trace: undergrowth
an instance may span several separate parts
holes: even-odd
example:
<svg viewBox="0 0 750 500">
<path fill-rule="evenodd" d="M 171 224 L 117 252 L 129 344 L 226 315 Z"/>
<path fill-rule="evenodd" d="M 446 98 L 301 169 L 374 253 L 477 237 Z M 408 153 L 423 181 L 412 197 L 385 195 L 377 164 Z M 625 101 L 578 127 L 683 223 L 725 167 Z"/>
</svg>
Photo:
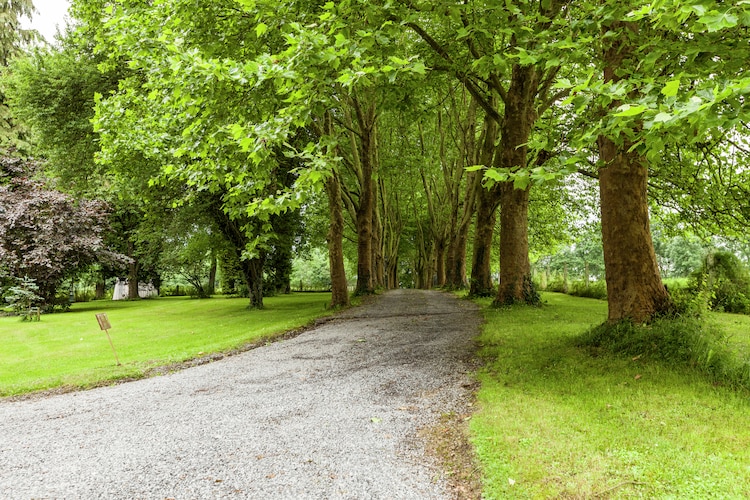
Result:
<svg viewBox="0 0 750 500">
<path fill-rule="evenodd" d="M 736 389 L 750 391 L 750 362 L 740 357 L 730 348 L 727 335 L 720 327 L 701 314 L 687 314 L 675 317 L 658 318 L 648 324 L 635 324 L 630 321 L 624 321 L 616 323 L 605 323 L 590 329 L 578 338 L 578 347 L 589 347 L 593 355 L 602 350 L 635 358 L 663 362 L 676 365 L 685 365 L 702 373 L 712 382 L 729 386 Z"/>
</svg>

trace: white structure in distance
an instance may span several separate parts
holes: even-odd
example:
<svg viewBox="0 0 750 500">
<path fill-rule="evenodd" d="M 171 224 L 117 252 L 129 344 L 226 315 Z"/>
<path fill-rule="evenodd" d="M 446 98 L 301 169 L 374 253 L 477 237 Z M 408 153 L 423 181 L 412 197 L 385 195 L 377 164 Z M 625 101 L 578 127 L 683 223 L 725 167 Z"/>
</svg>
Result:
<svg viewBox="0 0 750 500">
<path fill-rule="evenodd" d="M 127 279 L 122 280 L 118 278 L 115 284 L 112 300 L 128 300 L 128 283 Z M 158 290 L 150 283 L 147 284 L 143 283 L 139 283 L 138 287 L 138 291 L 140 298 L 158 297 Z"/>
</svg>

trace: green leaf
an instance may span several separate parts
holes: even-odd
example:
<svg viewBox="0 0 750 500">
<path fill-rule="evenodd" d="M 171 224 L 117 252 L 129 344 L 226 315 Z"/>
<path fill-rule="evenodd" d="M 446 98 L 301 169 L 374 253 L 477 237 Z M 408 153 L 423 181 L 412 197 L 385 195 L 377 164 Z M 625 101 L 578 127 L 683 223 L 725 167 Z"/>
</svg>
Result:
<svg viewBox="0 0 750 500">
<path fill-rule="evenodd" d="M 558 89 L 566 89 L 571 88 L 575 85 L 567 78 L 559 78 L 553 86 L 553 88 Z"/>
<path fill-rule="evenodd" d="M 672 97 L 676 96 L 679 90 L 680 84 L 680 79 L 676 79 L 668 82 L 661 91 L 662 94 L 667 97 Z"/>
<path fill-rule="evenodd" d="M 268 31 L 268 27 L 265 23 L 261 22 L 260 22 L 255 26 L 256 36 L 259 38 Z"/>
<path fill-rule="evenodd" d="M 465 167 L 465 171 L 468 172 L 473 172 L 485 169 L 485 166 L 483 165 L 472 165 L 474 166 Z"/>
<path fill-rule="evenodd" d="M 709 32 L 714 32 L 733 27 L 737 25 L 739 20 L 737 16 L 728 11 L 710 15 L 706 15 L 700 18 L 698 22 L 705 24 Z"/>
<path fill-rule="evenodd" d="M 514 189 L 526 189 L 531 182 L 531 178 L 528 172 L 524 171 L 520 171 L 515 174 L 513 179 Z"/>
<path fill-rule="evenodd" d="M 635 116 L 643 113 L 648 107 L 641 105 L 632 106 L 628 104 L 624 104 L 618 108 L 618 112 L 613 115 L 618 116 L 624 117 Z"/>
<path fill-rule="evenodd" d="M 524 49 L 518 47 L 518 52 L 517 56 L 519 60 L 519 65 L 526 66 L 536 64 L 538 61 L 538 57 L 534 55 L 529 53 Z"/>
<path fill-rule="evenodd" d="M 497 182 L 503 182 L 508 181 L 509 175 L 506 169 L 488 168 L 484 174 L 485 180 L 489 180 Z"/>
<path fill-rule="evenodd" d="M 671 120 L 672 119 L 672 115 L 668 113 L 664 112 L 660 112 L 655 116 L 653 121 L 656 123 L 665 123 Z"/>
</svg>

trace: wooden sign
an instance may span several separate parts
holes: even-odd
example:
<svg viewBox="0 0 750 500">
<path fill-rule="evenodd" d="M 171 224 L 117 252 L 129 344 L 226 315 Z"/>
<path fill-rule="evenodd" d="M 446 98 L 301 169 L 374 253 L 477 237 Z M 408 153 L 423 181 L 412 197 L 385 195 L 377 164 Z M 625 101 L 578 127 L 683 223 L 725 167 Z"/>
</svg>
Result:
<svg viewBox="0 0 750 500">
<path fill-rule="evenodd" d="M 96 316 L 98 322 L 101 330 L 105 331 L 112 349 L 114 355 L 118 366 L 121 365 L 110 336 L 108 330 L 112 327 L 109 321 L 106 313 L 97 313 Z"/>
<path fill-rule="evenodd" d="M 96 317 L 100 327 L 100 329 L 105 331 L 110 329 L 112 328 L 106 313 L 99 313 L 95 315 L 97 316 Z"/>
</svg>

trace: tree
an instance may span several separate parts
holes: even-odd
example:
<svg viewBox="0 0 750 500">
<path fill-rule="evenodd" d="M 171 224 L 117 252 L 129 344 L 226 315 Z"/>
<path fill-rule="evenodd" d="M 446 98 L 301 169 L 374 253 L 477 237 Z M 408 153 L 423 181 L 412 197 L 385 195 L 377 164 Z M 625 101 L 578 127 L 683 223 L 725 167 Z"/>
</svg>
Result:
<svg viewBox="0 0 750 500">
<path fill-rule="evenodd" d="M 671 310 L 671 301 L 661 281 L 650 234 L 647 193 L 649 170 L 653 169 L 656 175 L 678 180 L 673 163 L 659 164 L 658 160 L 670 146 L 695 144 L 735 128 L 742 122 L 742 95 L 747 94 L 746 65 L 748 48 L 736 41 L 746 38 L 738 24 L 749 24 L 748 7 L 743 4 L 727 5 L 720 2 L 706 2 L 699 5 L 667 1 L 658 1 L 645 5 L 635 2 L 605 11 L 601 9 L 589 11 L 597 23 L 587 23 L 604 33 L 604 40 L 598 57 L 601 80 L 576 87 L 572 91 L 593 89 L 601 118 L 593 121 L 594 127 L 584 127 L 586 140 L 596 137 L 599 149 L 602 226 L 609 304 L 609 321 L 614 322 L 628 319 L 641 323 Z M 683 77 L 691 81 L 683 87 Z"/>
<path fill-rule="evenodd" d="M 623 134 L 616 136 L 602 132 L 598 139 L 599 154 L 602 166 L 599 170 L 602 234 L 609 309 L 609 321 L 614 322 L 629 318 L 636 322 L 643 322 L 657 314 L 669 311 L 672 306 L 667 290 L 662 283 L 651 236 L 648 210 L 649 204 L 647 192 L 648 162 L 645 156 L 634 147 L 634 141 Z M 603 54 L 603 80 L 605 84 L 616 84 L 624 79 L 624 75 L 636 64 L 634 46 L 631 40 L 638 36 L 637 24 L 615 20 L 608 24 L 605 33 L 609 38 Z M 610 110 L 617 109 L 622 103 L 614 99 L 609 106 Z M 636 131 L 642 126 L 636 123 Z"/>
<path fill-rule="evenodd" d="M 141 227 L 147 210 L 165 210 L 167 192 L 151 190 L 143 174 L 154 168 L 137 155 L 120 158 L 120 169 L 105 169 L 94 160 L 99 147 L 98 138 L 92 126 L 96 93 L 106 94 L 117 88 L 119 82 L 128 72 L 120 65 L 103 73 L 97 68 L 104 58 L 93 55 L 91 44 L 78 34 L 69 30 L 61 40 L 62 48 L 39 48 L 24 57 L 17 57 L 3 76 L 3 86 L 14 113 L 29 129 L 34 140 L 33 151 L 46 158 L 45 167 L 48 176 L 54 179 L 58 188 L 77 197 L 105 200 L 110 208 L 110 232 L 105 236 L 108 245 L 130 258 L 127 269 L 100 267 L 97 289 L 103 289 L 105 278 L 127 274 L 129 286 L 128 295 L 130 299 L 138 299 L 138 282 L 149 280 L 159 282 L 155 267 L 161 247 L 156 240 L 141 237 L 149 229 Z M 145 198 L 150 198 L 150 203 L 146 206 Z M 160 234 L 151 232 L 152 237 Z"/>
<path fill-rule="evenodd" d="M 39 294 L 48 306 L 55 305 L 55 294 L 59 285 L 63 280 L 95 262 L 122 264 L 128 259 L 105 248 L 103 236 L 107 226 L 107 206 L 100 201 L 74 200 L 69 196 L 48 188 L 36 177 L 40 168 L 37 163 L 6 155 L 0 158 L 0 177 L 4 178 L 0 189 L 0 260 L 9 274 L 19 279 L 29 278 L 35 281 Z"/>
<path fill-rule="evenodd" d="M 380 235 L 373 173 L 376 169 L 375 145 L 378 92 L 373 82 L 387 81 L 399 73 L 424 71 L 424 66 L 389 55 L 399 45 L 382 43 L 396 29 L 387 23 L 371 37 L 353 37 L 358 27 L 367 27 L 380 12 L 363 9 L 367 4 L 316 6 L 301 2 L 280 6 L 275 2 L 245 2 L 238 8 L 215 3 L 173 0 L 159 3 L 121 2 L 108 23 L 101 23 L 102 11 L 93 7 L 93 2 L 75 2 L 72 10 L 84 19 L 84 25 L 98 26 L 101 52 L 111 54 L 112 62 L 126 57 L 137 75 L 122 82 L 118 92 L 100 100 L 96 121 L 102 134 L 102 161 L 113 162 L 119 150 L 136 150 L 148 158 L 169 158 L 159 177 L 197 189 L 220 194 L 220 207 L 238 229 L 255 232 L 246 234 L 243 256 L 260 256 L 267 241 L 270 216 L 296 208 L 312 188 L 318 188 L 335 169 L 325 139 L 307 142 L 304 132 L 331 109 L 338 110 L 337 120 L 347 120 L 341 110 L 349 111 L 360 162 L 363 167 L 357 203 L 362 292 L 372 291 L 372 261 L 380 262 L 376 240 Z M 279 162 L 290 157 L 302 158 L 307 164 L 291 187 L 275 188 L 273 177 Z M 249 43 L 225 43 L 224 40 L 245 40 Z M 314 21 L 330 28 L 310 27 Z M 382 274 L 376 266 L 377 282 Z"/>
<path fill-rule="evenodd" d="M 20 19 L 24 17 L 30 18 L 35 11 L 32 0 L 7 0 L 0 3 L 0 71 L 7 72 L 7 67 L 14 58 L 22 54 L 23 50 L 36 40 L 40 38 L 37 31 L 22 29 L 20 25 Z M 6 97 L 0 90 L 0 148 L 13 148 L 24 150 L 28 148 L 26 131 L 17 121 L 8 105 Z"/>
<path fill-rule="evenodd" d="M 500 172 L 488 190 L 480 192 L 477 201 L 477 226 L 475 231 L 472 294 L 486 295 L 492 287 L 489 278 L 489 262 L 495 211 L 500 206 L 500 253 L 501 257 L 500 282 L 494 303 L 539 302 L 531 284 L 528 242 L 528 210 L 530 185 L 527 164 L 530 151 L 528 146 L 538 119 L 558 98 L 553 88 L 560 69 L 558 24 L 554 21 L 568 3 L 563 1 L 548 1 L 535 3 L 509 3 L 505 5 L 465 4 L 446 2 L 434 11 L 447 14 L 439 22 L 436 16 L 426 19 L 419 9 L 405 14 L 405 24 L 414 30 L 434 52 L 446 68 L 461 81 L 487 114 L 481 163 Z M 425 26 L 436 26 L 443 23 L 442 40 L 428 32 Z"/>
<path fill-rule="evenodd" d="M 166 274 L 183 278 L 192 285 L 198 298 L 208 298 L 212 293 L 212 287 L 210 283 L 211 273 L 215 261 L 216 237 L 205 227 L 194 223 L 186 232 L 184 227 L 177 225 L 165 241 L 165 251 L 161 254 L 159 263 L 162 271 Z"/>
</svg>

